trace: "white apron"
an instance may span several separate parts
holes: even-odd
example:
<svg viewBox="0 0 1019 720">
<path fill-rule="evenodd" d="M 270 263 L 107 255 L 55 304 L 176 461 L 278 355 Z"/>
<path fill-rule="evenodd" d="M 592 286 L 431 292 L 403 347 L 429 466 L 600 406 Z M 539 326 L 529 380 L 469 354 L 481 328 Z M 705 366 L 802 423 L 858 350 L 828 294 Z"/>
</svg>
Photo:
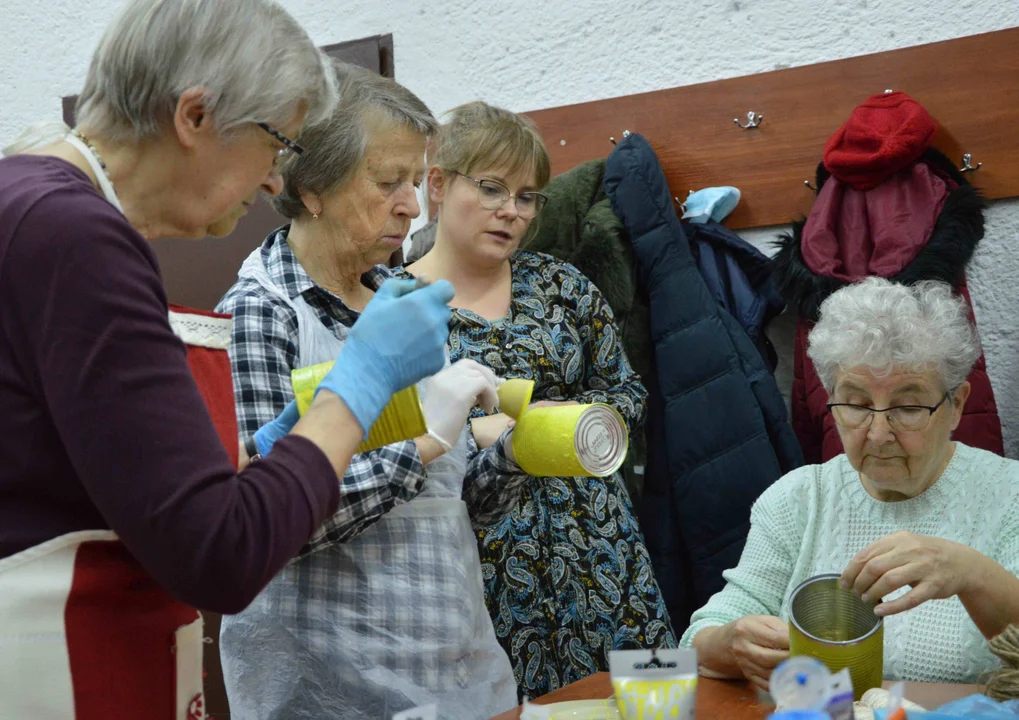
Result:
<svg viewBox="0 0 1019 720">
<path fill-rule="evenodd" d="M 461 494 L 467 467 L 467 428 L 452 451 L 429 463 L 423 492 L 410 502 L 395 507 L 355 539 L 320 550 L 286 567 L 244 613 L 222 619 L 221 651 L 232 716 L 238 720 L 281 718 L 375 718 L 389 720 L 394 712 L 437 702 L 439 718 L 473 720 L 494 715 L 516 705 L 516 686 L 509 660 L 497 641 L 485 603 L 476 538 Z M 299 367 L 335 360 L 343 345 L 301 297 L 291 298 L 270 280 L 256 248 L 243 265 L 238 276 L 256 278 L 266 291 L 294 309 L 298 318 Z M 419 393 L 427 393 L 427 380 L 419 385 Z"/>
</svg>

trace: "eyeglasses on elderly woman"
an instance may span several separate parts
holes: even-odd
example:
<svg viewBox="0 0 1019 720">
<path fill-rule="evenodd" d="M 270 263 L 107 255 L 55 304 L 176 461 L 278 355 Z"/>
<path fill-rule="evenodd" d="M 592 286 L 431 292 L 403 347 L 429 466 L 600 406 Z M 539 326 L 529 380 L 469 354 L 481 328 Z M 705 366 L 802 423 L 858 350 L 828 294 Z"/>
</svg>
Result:
<svg viewBox="0 0 1019 720">
<path fill-rule="evenodd" d="M 262 129 L 285 146 L 278 149 L 276 157 L 274 160 L 273 167 L 278 169 L 284 160 L 292 154 L 300 156 L 305 152 L 305 148 L 279 131 L 264 122 L 258 122 L 258 127 Z"/>
<path fill-rule="evenodd" d="M 951 397 L 947 392 L 938 403 L 932 406 L 916 405 L 895 406 L 881 409 L 847 403 L 828 403 L 827 408 L 839 426 L 848 429 L 861 429 L 871 427 L 875 414 L 884 413 L 893 432 L 915 432 L 926 428 L 934 412 Z"/>
</svg>

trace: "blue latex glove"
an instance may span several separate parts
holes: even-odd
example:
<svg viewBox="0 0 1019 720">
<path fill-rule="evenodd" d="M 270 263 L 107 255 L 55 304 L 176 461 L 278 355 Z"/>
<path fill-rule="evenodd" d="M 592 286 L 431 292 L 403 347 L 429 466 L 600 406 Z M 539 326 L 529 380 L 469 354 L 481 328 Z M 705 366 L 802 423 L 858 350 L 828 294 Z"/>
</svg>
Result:
<svg viewBox="0 0 1019 720">
<path fill-rule="evenodd" d="M 342 398 L 366 434 L 393 394 L 442 369 L 445 362 L 445 344 L 448 338 L 448 325 L 451 313 L 448 303 L 454 296 L 453 285 L 443 280 L 418 289 L 417 281 L 390 279 L 383 284 L 355 323 L 333 368 L 318 386 L 316 393 L 324 389 L 330 390 Z"/>
<path fill-rule="evenodd" d="M 299 419 L 299 415 L 297 407 L 296 400 L 292 400 L 276 418 L 258 429 L 254 435 L 254 440 L 260 456 L 267 455 L 276 441 L 288 434 Z"/>
</svg>

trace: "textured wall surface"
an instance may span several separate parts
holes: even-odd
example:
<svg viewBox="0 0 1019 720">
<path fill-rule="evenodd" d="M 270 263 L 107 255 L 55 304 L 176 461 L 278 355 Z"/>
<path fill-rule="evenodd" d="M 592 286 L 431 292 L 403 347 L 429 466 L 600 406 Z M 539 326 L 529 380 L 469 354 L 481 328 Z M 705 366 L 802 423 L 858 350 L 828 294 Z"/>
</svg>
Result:
<svg viewBox="0 0 1019 720">
<path fill-rule="evenodd" d="M 572 2 L 470 0 L 419 2 L 387 0 L 284 0 L 284 4 L 308 29 L 319 45 L 393 32 L 397 78 L 420 95 L 437 113 L 477 97 L 522 111 L 696 83 L 926 43 L 1019 25 L 1019 2 L 992 0 L 842 0 L 834 3 L 809 0 L 576 0 Z M 0 49 L 0 144 L 4 144 L 29 122 L 60 117 L 60 97 L 79 91 L 91 52 L 120 3 L 116 0 L 49 0 L 4 0 L 0 6 L 0 26 L 9 32 Z M 1006 448 L 1011 456 L 1019 458 L 1019 252 L 1019 203 L 996 202 L 988 216 L 988 232 L 970 269 L 970 281 L 991 377 L 1006 430 Z M 779 228 L 746 233 L 753 242 L 766 245 Z"/>
</svg>

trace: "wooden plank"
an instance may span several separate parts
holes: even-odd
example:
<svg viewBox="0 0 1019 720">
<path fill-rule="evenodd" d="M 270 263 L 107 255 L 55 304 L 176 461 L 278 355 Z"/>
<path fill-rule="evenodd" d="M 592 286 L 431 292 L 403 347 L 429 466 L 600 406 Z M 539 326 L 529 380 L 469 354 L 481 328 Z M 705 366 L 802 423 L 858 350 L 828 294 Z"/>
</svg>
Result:
<svg viewBox="0 0 1019 720">
<path fill-rule="evenodd" d="M 960 165 L 963 152 L 972 153 L 974 163 L 985 163 L 969 177 L 990 198 L 1019 196 L 1019 147 L 1015 129 L 1019 112 L 1019 27 L 964 38 L 796 68 L 530 112 L 547 143 L 556 175 L 588 160 L 606 156 L 611 151 L 610 136 L 620 139 L 625 129 L 645 135 L 658 154 L 674 195 L 684 198 L 690 190 L 717 185 L 735 185 L 742 190 L 742 201 L 726 224 L 738 228 L 784 224 L 809 211 L 814 195 L 803 183 L 813 179 L 826 141 L 861 101 L 886 89 L 903 90 L 925 106 L 942 127 L 934 144 Z M 745 123 L 748 110 L 765 116 L 757 130 L 741 130 L 732 122 L 735 117 Z"/>
</svg>

